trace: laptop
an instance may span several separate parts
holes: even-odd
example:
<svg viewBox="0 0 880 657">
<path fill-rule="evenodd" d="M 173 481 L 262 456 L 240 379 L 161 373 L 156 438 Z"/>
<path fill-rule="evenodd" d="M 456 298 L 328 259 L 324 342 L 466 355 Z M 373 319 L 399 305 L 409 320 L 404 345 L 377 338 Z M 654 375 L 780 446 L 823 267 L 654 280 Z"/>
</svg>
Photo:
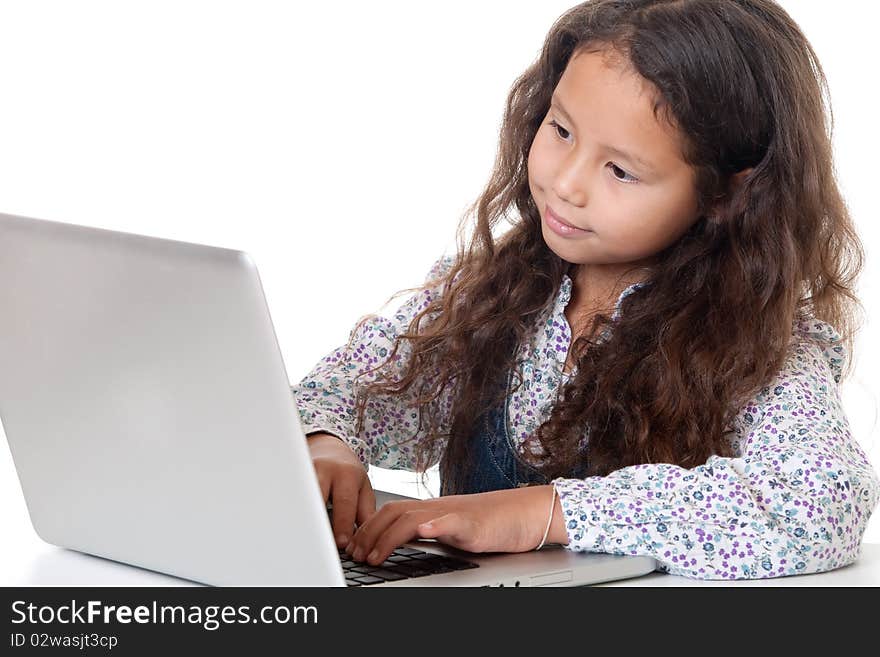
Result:
<svg viewBox="0 0 880 657">
<path fill-rule="evenodd" d="M 591 584 L 653 573 L 658 563 L 650 557 L 574 552 L 558 546 L 521 554 L 472 554 L 427 539 L 402 546 L 380 569 L 351 561 L 337 548 L 311 459 L 255 264 L 246 252 L 50 221 L 0 214 L 0 415 L 34 530 L 42 540 L 57 546 L 210 585 L 295 586 L 553 586 Z M 402 496 L 377 490 L 377 505 Z"/>
</svg>

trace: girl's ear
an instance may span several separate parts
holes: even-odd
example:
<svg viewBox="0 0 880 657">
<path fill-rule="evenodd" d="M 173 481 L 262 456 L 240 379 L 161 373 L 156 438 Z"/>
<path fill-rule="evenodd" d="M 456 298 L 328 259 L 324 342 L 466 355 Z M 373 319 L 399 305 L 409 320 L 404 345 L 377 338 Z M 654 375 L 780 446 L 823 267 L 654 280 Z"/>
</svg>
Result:
<svg viewBox="0 0 880 657">
<path fill-rule="evenodd" d="M 733 194 L 739 187 L 747 176 L 753 171 L 754 167 L 749 167 L 738 172 L 731 177 L 729 184 L 727 195 L 721 198 L 726 198 Z M 712 206 L 711 210 L 708 215 L 709 220 L 717 222 L 718 220 L 719 209 L 724 202 L 723 200 Z"/>
</svg>

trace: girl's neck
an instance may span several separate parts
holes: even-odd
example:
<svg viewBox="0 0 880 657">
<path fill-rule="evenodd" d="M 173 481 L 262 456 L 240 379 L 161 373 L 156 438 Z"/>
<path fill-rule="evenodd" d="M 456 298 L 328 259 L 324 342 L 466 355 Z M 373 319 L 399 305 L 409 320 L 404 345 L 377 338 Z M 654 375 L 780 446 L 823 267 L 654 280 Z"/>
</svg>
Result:
<svg viewBox="0 0 880 657">
<path fill-rule="evenodd" d="M 623 264 L 584 264 L 574 266 L 571 271 L 572 291 L 569 303 L 579 316 L 584 312 L 593 314 L 597 312 L 612 313 L 620 294 L 633 283 L 644 281 L 651 271 L 644 263 L 625 263 Z"/>
</svg>

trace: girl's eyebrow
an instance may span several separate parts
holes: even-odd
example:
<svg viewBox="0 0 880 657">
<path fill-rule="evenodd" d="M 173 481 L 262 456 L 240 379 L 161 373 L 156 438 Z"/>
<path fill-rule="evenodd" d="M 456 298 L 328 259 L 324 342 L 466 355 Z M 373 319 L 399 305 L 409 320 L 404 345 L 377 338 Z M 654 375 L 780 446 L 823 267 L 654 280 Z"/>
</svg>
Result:
<svg viewBox="0 0 880 657">
<path fill-rule="evenodd" d="M 652 173 L 656 173 L 656 168 L 648 162 L 635 154 L 609 145 L 600 144 L 608 151 L 626 159 L 639 165 L 644 169 Z M 551 107 L 555 107 L 564 118 L 572 125 L 576 127 L 575 122 L 562 105 L 555 92 L 551 98 Z"/>
</svg>

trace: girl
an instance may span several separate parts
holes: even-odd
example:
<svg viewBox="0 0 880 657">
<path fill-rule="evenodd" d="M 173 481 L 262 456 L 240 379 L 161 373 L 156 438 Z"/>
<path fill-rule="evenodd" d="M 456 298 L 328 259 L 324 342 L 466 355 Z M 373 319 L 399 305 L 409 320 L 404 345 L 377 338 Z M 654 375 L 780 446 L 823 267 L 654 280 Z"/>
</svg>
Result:
<svg viewBox="0 0 880 657">
<path fill-rule="evenodd" d="M 469 551 L 527 551 L 554 542 L 575 550 L 653 556 L 664 572 L 705 579 L 765 578 L 830 570 L 851 563 L 880 492 L 880 481 L 848 427 L 838 392 L 856 329 L 854 283 L 862 267 L 863 251 L 835 178 L 822 91 L 828 84 L 811 46 L 791 18 L 772 0 L 590 0 L 569 10 L 553 25 L 539 58 L 515 83 L 507 100 L 498 158 L 489 183 L 475 205 L 477 226 L 469 243 L 435 263 L 423 287 L 390 318 L 368 316 L 352 330 L 350 343 L 323 358 L 293 390 L 325 500 L 332 500 L 336 542 L 356 559 L 378 565 L 398 546 L 415 538 L 432 538 Z M 367 472 L 368 464 L 422 472 L 439 462 L 441 497 L 386 504 L 377 512 Z M 492 231 L 503 217 L 512 224 L 499 238 Z"/>
</svg>

